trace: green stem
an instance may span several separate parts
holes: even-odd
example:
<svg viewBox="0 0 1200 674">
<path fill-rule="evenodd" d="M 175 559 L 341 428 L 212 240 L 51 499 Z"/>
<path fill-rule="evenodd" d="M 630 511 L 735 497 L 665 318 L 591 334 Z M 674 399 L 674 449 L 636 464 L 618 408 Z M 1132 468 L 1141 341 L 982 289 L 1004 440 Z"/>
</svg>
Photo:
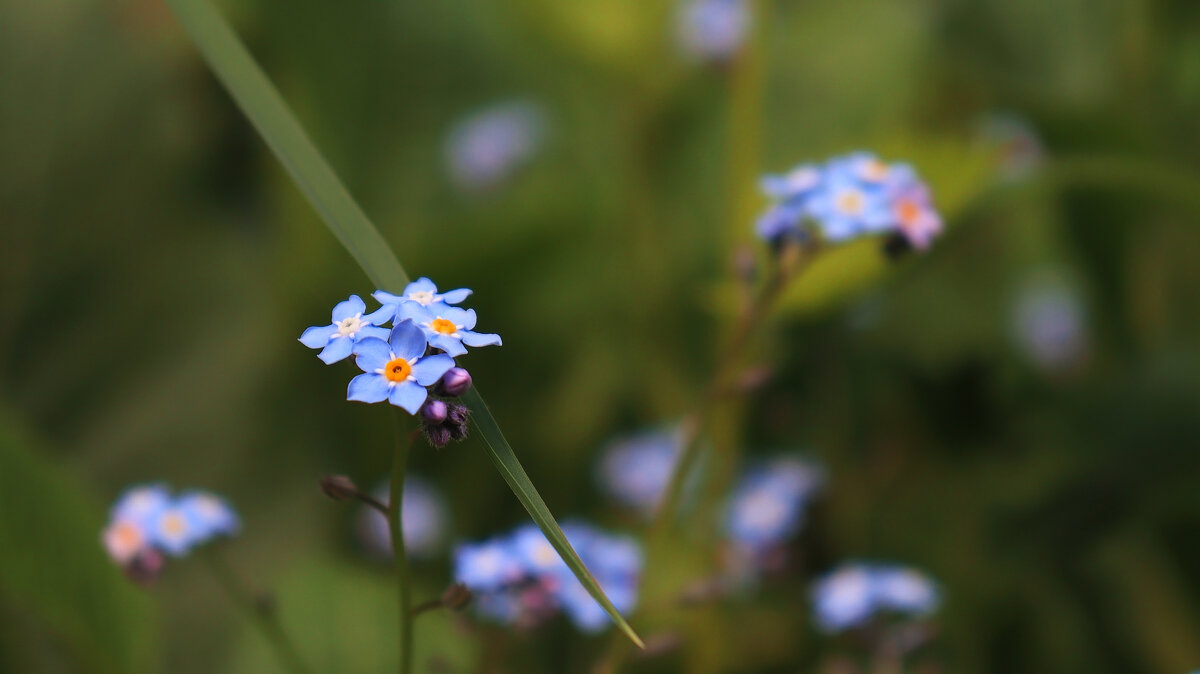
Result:
<svg viewBox="0 0 1200 674">
<path fill-rule="evenodd" d="M 397 411 L 396 438 L 391 477 L 388 511 L 388 520 L 391 537 L 396 578 L 398 587 L 399 633 L 399 664 L 398 671 L 402 674 L 411 674 L 413 661 L 412 644 L 413 623 L 410 575 L 403 534 L 402 517 L 403 493 L 409 449 L 411 442 Z"/>
<path fill-rule="evenodd" d="M 259 629 L 268 641 L 285 670 L 294 674 L 308 674 L 312 671 L 302 660 L 292 641 L 283 628 L 273 607 L 254 594 L 217 550 L 210 550 L 203 556 L 208 568 L 217 582 L 228 597 Z"/>
</svg>

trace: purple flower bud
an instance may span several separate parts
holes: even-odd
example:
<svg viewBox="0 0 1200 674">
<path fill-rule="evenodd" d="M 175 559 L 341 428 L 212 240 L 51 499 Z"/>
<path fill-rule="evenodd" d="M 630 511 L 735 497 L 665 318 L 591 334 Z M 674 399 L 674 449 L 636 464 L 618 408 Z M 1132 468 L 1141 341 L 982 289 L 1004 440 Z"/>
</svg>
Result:
<svg viewBox="0 0 1200 674">
<path fill-rule="evenodd" d="M 356 498 L 359 492 L 357 486 L 349 477 L 337 475 L 326 475 L 321 478 L 319 485 L 321 492 L 331 499 L 338 501 L 344 501 Z"/>
<path fill-rule="evenodd" d="M 433 399 L 429 399 L 421 409 L 422 418 L 426 423 L 436 425 L 441 423 L 447 418 L 448 410 L 447 404 L 441 400 Z"/>
<path fill-rule="evenodd" d="M 453 367 L 445 373 L 439 383 L 439 392 L 451 397 L 457 397 L 463 395 L 472 386 L 472 378 L 468 371 L 459 367 Z"/>
</svg>

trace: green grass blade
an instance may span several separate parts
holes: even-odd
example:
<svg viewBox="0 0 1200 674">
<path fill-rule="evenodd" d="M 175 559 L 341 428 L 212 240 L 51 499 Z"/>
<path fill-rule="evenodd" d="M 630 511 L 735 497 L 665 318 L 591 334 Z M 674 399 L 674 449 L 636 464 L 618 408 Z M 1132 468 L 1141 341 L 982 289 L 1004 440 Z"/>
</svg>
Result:
<svg viewBox="0 0 1200 674">
<path fill-rule="evenodd" d="M 378 288 L 399 292 L 409 279 L 387 243 L 321 156 L 275 88 L 226 22 L 207 0 L 165 0 L 220 80 L 329 227 Z M 503 478 L 577 578 L 632 641 L 642 648 L 642 641 L 613 606 L 570 544 L 522 467 L 480 395 L 472 389 L 465 397 L 475 424 Z"/>
<path fill-rule="evenodd" d="M 464 401 L 472 411 L 472 417 L 475 427 L 484 440 L 490 456 L 504 479 L 551 544 L 591 595 L 613 619 L 622 631 L 639 647 L 644 648 L 644 644 L 611 603 L 581 560 L 565 536 L 529 478 L 478 391 L 473 388 L 462 397 Z"/>
</svg>

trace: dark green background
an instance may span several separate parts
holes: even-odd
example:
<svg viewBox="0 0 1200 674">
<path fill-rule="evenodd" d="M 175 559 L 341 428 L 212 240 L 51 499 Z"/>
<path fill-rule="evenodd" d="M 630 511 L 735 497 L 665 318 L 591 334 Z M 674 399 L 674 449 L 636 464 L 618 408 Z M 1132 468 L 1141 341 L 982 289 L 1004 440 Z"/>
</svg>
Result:
<svg viewBox="0 0 1200 674">
<path fill-rule="evenodd" d="M 551 509 L 637 532 L 598 495 L 591 473 L 599 447 L 616 434 L 677 419 L 694 404 L 736 295 L 727 274 L 735 242 L 749 241 L 749 222 L 728 217 L 746 176 L 862 147 L 917 164 L 951 225 L 931 253 L 886 270 L 873 242 L 833 253 L 787 300 L 763 341 L 779 372 L 769 388 L 752 398 L 739 444 L 750 454 L 802 447 L 830 467 L 830 489 L 816 516 L 826 562 L 844 556 L 901 560 L 927 570 L 944 585 L 939 639 L 915 671 L 1176 673 L 1200 666 L 1200 349 L 1196 295 L 1200 249 L 1200 5 L 1183 0 L 792 1 L 764 2 L 765 88 L 761 128 L 731 128 L 732 67 L 697 67 L 674 54 L 671 4 L 638 0 L 261 1 L 220 4 L 410 272 L 474 290 L 482 329 L 503 334 L 505 347 L 476 351 L 466 361 Z M 383 409 L 343 402 L 352 364 L 325 367 L 295 338 L 347 295 L 372 290 L 205 68 L 158 0 L 49 0 L 0 4 L 0 670 L 17 672 L 271 672 L 275 662 L 195 560 L 175 564 L 150 592 L 130 586 L 103 556 L 98 539 L 108 506 L 126 485 L 153 479 L 227 494 L 243 513 L 246 531 L 224 551 L 253 583 L 276 590 L 283 618 L 321 672 L 377 672 L 393 665 L 392 588 L 385 570 L 364 560 L 352 540 L 352 510 L 319 497 L 316 477 L 338 471 L 372 486 L 386 474 L 392 427 Z M 684 652 L 636 665 L 642 671 L 811 671 L 854 645 L 813 635 L 801 582 L 796 582 L 636 628 L 685 634 Z M 542 101 L 552 121 L 544 151 L 508 185 L 487 195 L 462 196 L 444 177 L 441 141 L 456 117 L 511 96 Z M 588 671 L 609 640 L 576 636 L 564 623 L 516 638 L 440 616 L 418 624 L 422 667 L 433 658 L 449 671 Z M 1075 278 L 1088 308 L 1089 357 L 1083 366 L 1057 376 L 1034 369 L 1010 341 L 1010 299 L 1030 274 L 1049 267 Z M 416 452 L 415 469 L 434 478 L 452 503 L 453 539 L 485 537 L 522 521 L 524 514 L 476 443 Z M 997 110 L 1019 111 L 1040 131 L 1050 156 L 1043 172 L 1006 184 L 976 132 L 979 118 Z M 420 568 L 418 598 L 438 593 L 449 574 L 445 558 Z M 685 579 L 705 562 L 683 552 L 670 574 Z M 761 154 L 731 151 L 731 143 L 758 140 Z M 866 307 L 878 318 L 868 329 L 853 328 Z"/>
</svg>

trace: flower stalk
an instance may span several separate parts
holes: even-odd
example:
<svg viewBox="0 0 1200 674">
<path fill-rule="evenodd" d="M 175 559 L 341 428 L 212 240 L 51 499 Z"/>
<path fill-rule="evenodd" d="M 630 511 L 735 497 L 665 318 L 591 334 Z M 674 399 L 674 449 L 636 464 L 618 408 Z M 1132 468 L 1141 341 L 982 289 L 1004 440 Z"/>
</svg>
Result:
<svg viewBox="0 0 1200 674">
<path fill-rule="evenodd" d="M 293 641 L 284 629 L 278 618 L 277 612 L 269 597 L 253 592 L 238 575 L 226 559 L 215 550 L 210 550 L 202 555 L 210 572 L 222 590 L 242 613 L 251 620 L 267 640 L 284 670 L 292 674 L 311 674 L 312 670 L 308 667 L 300 656 Z"/>
<path fill-rule="evenodd" d="M 398 587 L 399 632 L 399 658 L 398 673 L 407 674 L 412 673 L 413 653 L 413 621 L 411 580 L 403 533 L 402 516 L 403 493 L 409 450 L 412 443 L 411 434 L 405 431 L 402 417 L 396 412 L 396 434 L 387 515 L 392 544 L 396 579 Z"/>
</svg>

